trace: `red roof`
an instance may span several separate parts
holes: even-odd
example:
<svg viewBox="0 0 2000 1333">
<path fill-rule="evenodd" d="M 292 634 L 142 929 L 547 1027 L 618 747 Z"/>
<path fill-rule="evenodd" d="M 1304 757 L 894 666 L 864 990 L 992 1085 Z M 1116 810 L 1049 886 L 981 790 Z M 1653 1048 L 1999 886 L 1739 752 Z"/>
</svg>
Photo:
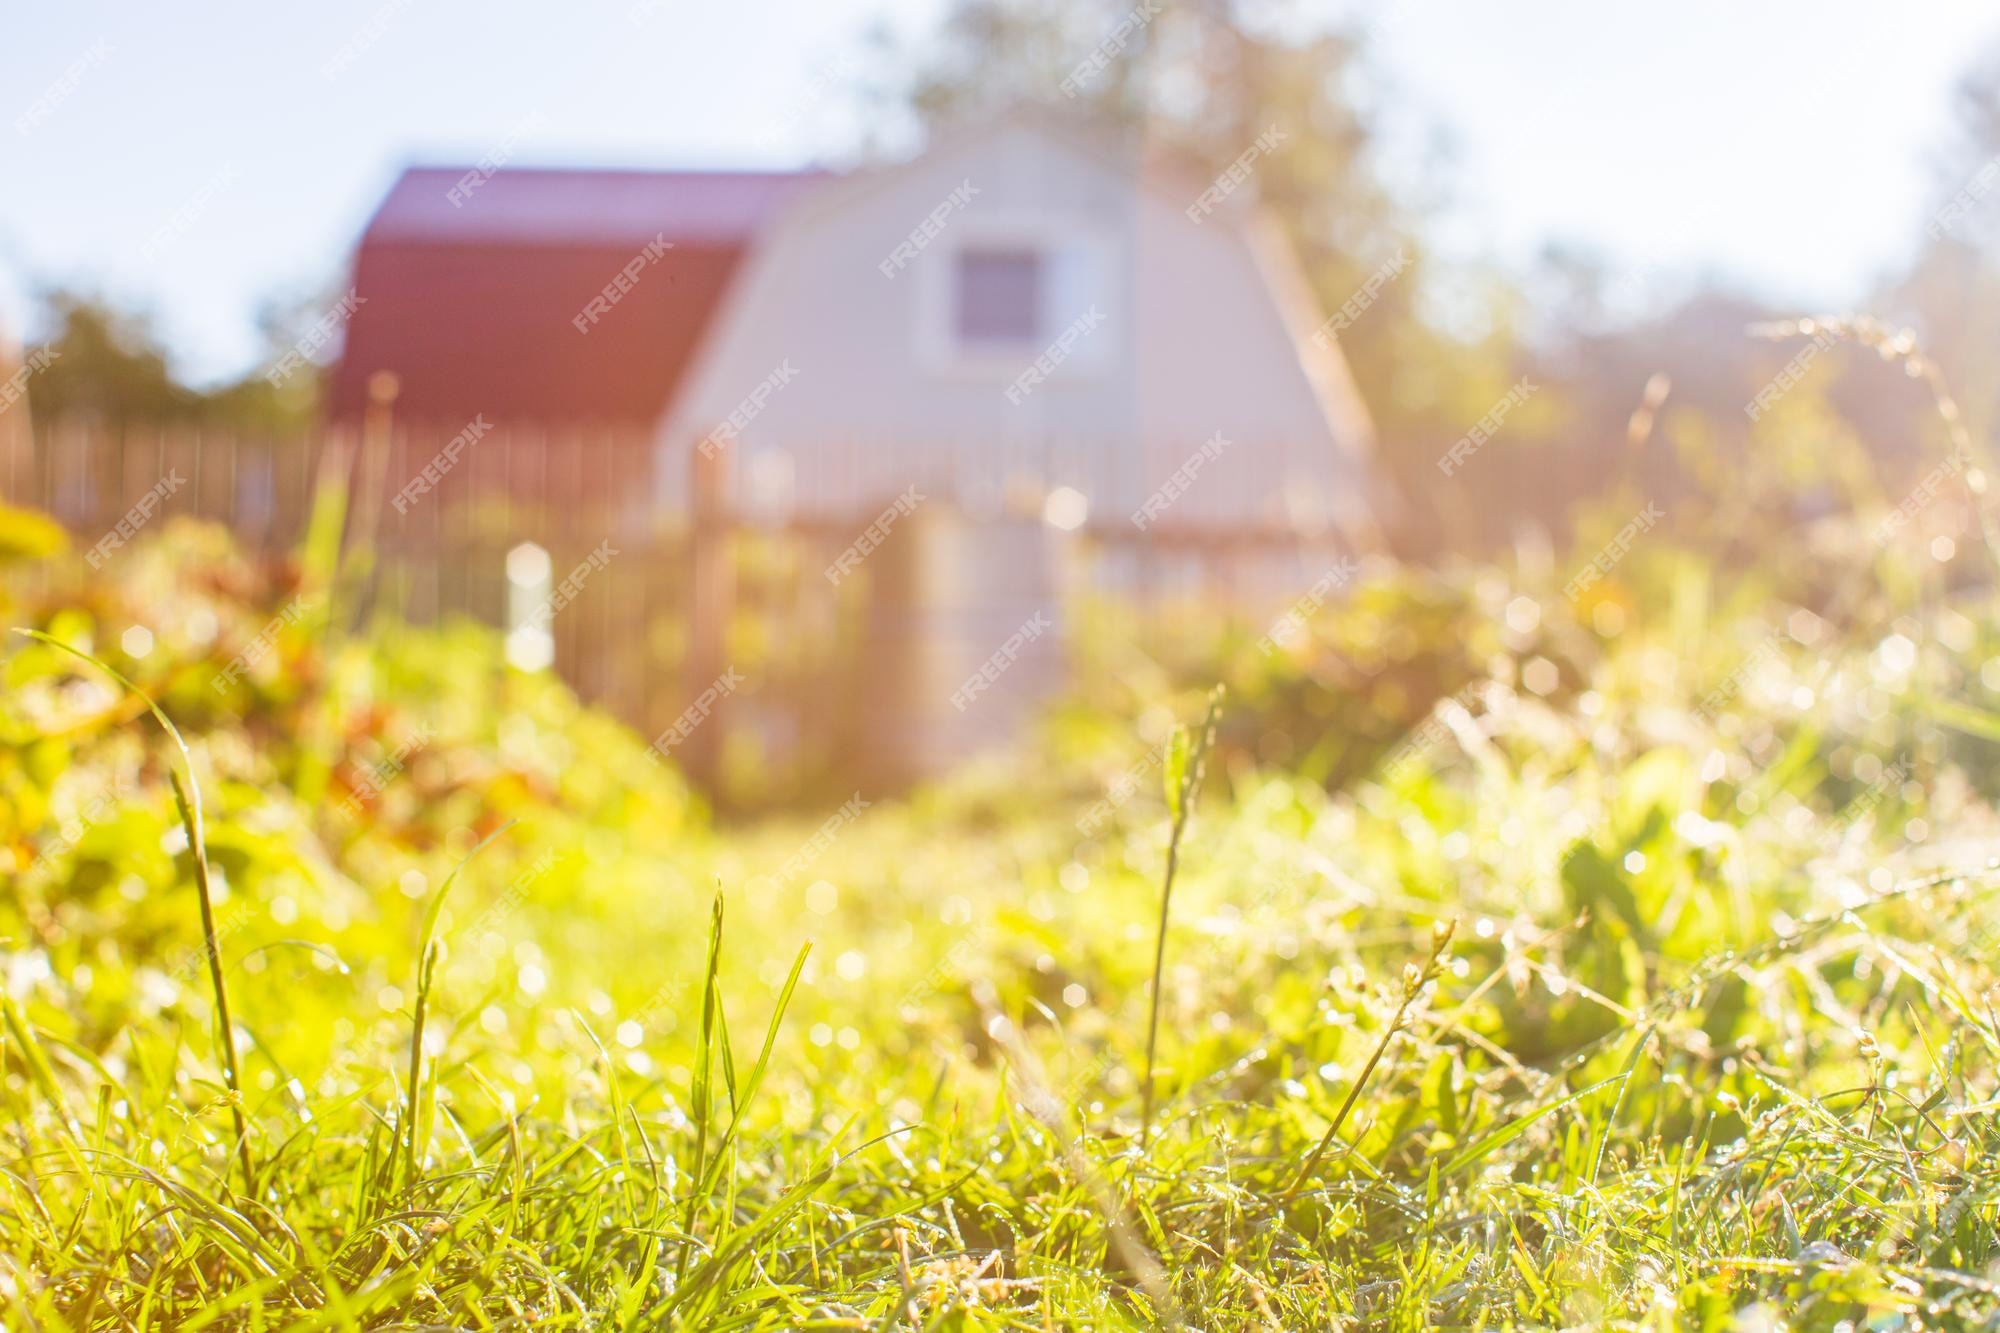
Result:
<svg viewBox="0 0 2000 1333">
<path fill-rule="evenodd" d="M 412 168 L 397 181 L 364 232 L 355 261 L 354 288 L 361 302 L 350 317 L 329 400 L 335 417 L 358 416 L 371 374 L 390 369 L 400 377 L 397 413 L 413 419 L 456 421 L 478 416 L 550 423 L 655 421 L 667 406 L 756 232 L 819 173 L 710 173 L 504 169 L 453 196 L 471 168 Z M 580 330 L 574 320 L 599 295 L 610 303 Z M 624 292 L 606 290 L 628 265 L 641 260 Z M 662 235 L 672 247 L 647 260 L 646 247 Z"/>
</svg>

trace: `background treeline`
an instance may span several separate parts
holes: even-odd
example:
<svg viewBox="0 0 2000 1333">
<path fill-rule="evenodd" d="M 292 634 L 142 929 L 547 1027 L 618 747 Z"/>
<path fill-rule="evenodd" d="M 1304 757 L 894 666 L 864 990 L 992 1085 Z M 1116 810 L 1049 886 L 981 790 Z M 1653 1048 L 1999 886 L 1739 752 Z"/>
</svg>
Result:
<svg viewBox="0 0 2000 1333">
<path fill-rule="evenodd" d="M 1254 186 L 1299 255 L 1323 310 L 1340 309 L 1387 260 L 1408 260 L 1341 337 L 1343 349 L 1374 419 L 1399 508 L 1391 523 L 1400 554 L 1420 559 L 1487 552 L 1534 534 L 1566 535 L 1584 505 L 1628 486 L 1665 504 L 1743 468 L 1785 476 L 1792 519 L 1821 512 L 1858 484 L 1897 489 L 1938 440 L 1929 394 L 1893 365 L 1843 347 L 1829 349 L 1775 409 L 1752 422 L 1744 407 L 1800 349 L 1798 342 L 1757 345 L 1747 331 L 1761 322 L 1823 312 L 1773 309 L 1714 275 L 1614 263 L 1583 248 L 1551 245 L 1527 273 L 1507 274 L 1442 258 L 1426 240 L 1454 185 L 1448 152 L 1389 163 L 1385 143 L 1428 142 L 1373 80 L 1368 28 L 1303 31 L 1261 24 L 1245 0 L 1162 0 L 1099 74 L 1075 81 L 1078 53 L 1093 51 L 1132 9 L 1129 0 L 956 0 L 938 31 L 916 50 L 876 37 L 861 75 L 840 93 L 867 107 L 878 135 L 849 147 L 850 162 L 893 155 L 923 133 L 1030 101 L 1143 129 L 1149 148 L 1203 178 L 1223 169 L 1269 124 L 1287 127 L 1286 149 L 1259 160 Z M 1935 212 L 1911 237 L 1907 259 L 1866 302 L 1870 315 L 1911 328 L 1953 388 L 1977 437 L 1989 434 L 2000 395 L 2000 268 L 1993 187 L 2000 178 L 2000 58 L 1973 66 L 1955 96 L 1952 136 L 1936 150 Z M 236 381 L 206 387 L 185 383 L 153 321 L 91 294 L 52 286 L 41 291 L 31 341 L 61 354 L 27 385 L 36 418 L 212 424 L 282 433 L 319 420 L 322 387 L 301 374 L 273 387 L 256 367 Z M 347 289 L 337 262 L 312 298 L 274 301 L 260 315 L 270 365 Z M 1524 376 L 1538 388 L 1471 468 L 1443 477 L 1438 458 Z M 1625 445 L 1650 383 L 1656 403 L 1643 449 Z"/>
</svg>

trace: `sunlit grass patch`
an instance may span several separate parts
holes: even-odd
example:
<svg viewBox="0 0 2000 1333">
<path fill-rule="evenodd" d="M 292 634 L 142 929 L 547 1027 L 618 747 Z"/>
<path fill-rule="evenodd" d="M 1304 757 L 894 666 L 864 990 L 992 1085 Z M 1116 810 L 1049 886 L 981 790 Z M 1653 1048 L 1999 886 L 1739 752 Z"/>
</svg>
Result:
<svg viewBox="0 0 2000 1333">
<path fill-rule="evenodd" d="M 9 860 L 0 1171 L 0 1294 L 22 1327 L 242 1326 L 949 1327 L 1726 1326 L 1761 1304 L 1806 1327 L 1873 1318 L 1973 1322 L 1992 1314 L 1995 889 L 1989 596 L 1864 545 L 1804 578 L 1720 569 L 1661 538 L 1615 571 L 1634 610 L 1615 632 L 1549 568 L 1370 579 L 1278 658 L 1218 658 L 1232 688 L 1205 759 L 1200 689 L 1081 704 L 1014 760 L 907 798 L 719 828 L 631 734 L 504 664 L 493 635 L 468 627 L 325 647 L 301 634 L 225 708 L 205 681 L 286 592 L 218 602 L 201 556 L 134 553 L 145 601 L 106 585 L 79 605 L 14 610 L 132 681 L 187 737 L 185 760 L 130 694 L 49 641 L 22 640 L 1 665 L 0 846 Z M 205 646 L 162 617 L 142 655 L 114 632 L 178 591 L 227 617 Z M 1405 732 L 1354 742 L 1343 701 L 1405 691 Z M 1407 672 L 1382 631 L 1406 615 L 1440 629 Z M 351 811 L 340 800 L 420 725 L 429 732 Z M 197 779 L 205 827 L 188 830 L 170 789 L 178 765 Z M 1079 818 L 1135 770 L 1105 819 Z M 1266 753 L 1274 728 L 1295 738 L 1288 763 Z M 780 872 L 825 831 L 809 867 Z"/>
</svg>

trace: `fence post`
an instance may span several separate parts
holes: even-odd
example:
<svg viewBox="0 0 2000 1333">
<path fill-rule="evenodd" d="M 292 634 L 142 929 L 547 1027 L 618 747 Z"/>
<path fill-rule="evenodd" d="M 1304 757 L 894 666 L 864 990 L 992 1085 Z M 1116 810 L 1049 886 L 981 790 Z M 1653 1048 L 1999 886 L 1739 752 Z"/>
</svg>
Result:
<svg viewBox="0 0 2000 1333">
<path fill-rule="evenodd" d="M 400 391 L 400 378 L 392 371 L 376 371 L 367 380 L 368 405 L 364 413 L 358 459 L 358 473 L 352 476 L 350 494 L 356 499 L 348 516 L 345 569 L 352 581 L 344 591 L 352 599 L 345 609 L 349 628 L 358 627 L 373 614 L 378 585 L 378 549 L 386 476 L 395 427 L 395 403 Z"/>
<path fill-rule="evenodd" d="M 690 450 L 691 484 L 690 618 L 687 660 L 681 695 L 691 701 L 724 673 L 727 632 L 734 596 L 726 465 L 720 451 L 696 447 Z M 725 732 L 726 698 L 717 698 L 710 713 L 676 749 L 682 766 L 698 784 L 713 790 L 718 779 Z"/>
</svg>

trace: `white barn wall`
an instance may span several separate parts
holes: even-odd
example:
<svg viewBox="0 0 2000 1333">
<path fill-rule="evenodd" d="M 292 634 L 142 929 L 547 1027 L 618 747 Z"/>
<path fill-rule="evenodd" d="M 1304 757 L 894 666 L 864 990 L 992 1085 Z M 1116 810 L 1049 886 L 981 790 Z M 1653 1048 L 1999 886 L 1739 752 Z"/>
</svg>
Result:
<svg viewBox="0 0 2000 1333">
<path fill-rule="evenodd" d="M 975 513 L 1037 502 L 1048 487 L 1070 484 L 1090 497 L 1092 526 L 1119 524 L 1217 431 L 1232 444 L 1165 513 L 1165 523 L 1229 529 L 1337 514 L 1364 525 L 1369 513 L 1365 417 L 1326 384 L 1326 357 L 1309 373 L 1311 317 L 1254 241 L 1242 212 L 1224 208 L 1197 225 L 1183 214 L 1201 183 L 1191 182 L 1185 199 L 1033 119 L 1018 118 L 946 141 L 913 163 L 830 182 L 792 207 L 753 253 L 661 433 L 663 504 L 684 506 L 689 452 L 782 363 L 795 369 L 728 450 L 740 503 L 774 500 L 800 514 L 855 515 L 915 484 L 925 495 L 951 495 Z M 921 335 L 926 293 L 943 289 L 957 244 L 1010 231 L 1023 220 L 1056 226 L 1064 236 L 1100 238 L 1102 326 L 1081 340 L 1077 357 L 1015 405 L 1004 391 L 1030 358 L 983 373 L 929 368 Z M 891 279 L 878 267 L 940 203 L 967 181 L 978 191 L 906 268 Z M 1075 310 L 1051 308 L 1048 322 L 1061 328 L 1089 302 L 1078 298 Z M 1329 411 L 1347 418 L 1337 439 Z"/>
</svg>

